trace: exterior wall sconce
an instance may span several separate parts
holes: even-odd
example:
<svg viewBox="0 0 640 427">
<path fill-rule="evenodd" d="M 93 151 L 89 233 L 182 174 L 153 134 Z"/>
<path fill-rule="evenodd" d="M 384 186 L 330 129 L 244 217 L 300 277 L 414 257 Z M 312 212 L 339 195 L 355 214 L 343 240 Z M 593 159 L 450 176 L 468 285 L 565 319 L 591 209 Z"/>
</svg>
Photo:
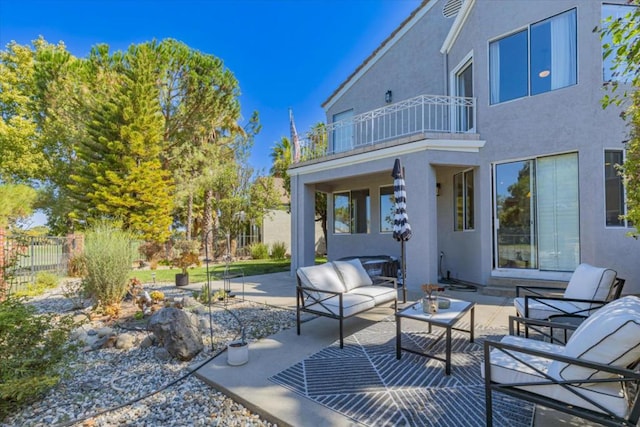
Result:
<svg viewBox="0 0 640 427">
<path fill-rule="evenodd" d="M 387 103 L 391 103 L 392 101 L 392 92 L 391 90 L 387 90 L 385 94 L 385 102 Z"/>
<path fill-rule="evenodd" d="M 436 196 L 440 196 L 441 184 L 442 183 L 436 183 Z"/>
</svg>

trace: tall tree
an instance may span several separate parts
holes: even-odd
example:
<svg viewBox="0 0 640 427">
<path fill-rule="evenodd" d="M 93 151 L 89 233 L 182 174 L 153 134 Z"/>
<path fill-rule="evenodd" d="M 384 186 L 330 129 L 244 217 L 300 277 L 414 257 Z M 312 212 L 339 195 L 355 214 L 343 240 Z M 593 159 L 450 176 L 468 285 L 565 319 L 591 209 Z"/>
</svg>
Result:
<svg viewBox="0 0 640 427">
<path fill-rule="evenodd" d="M 91 138 L 78 146 L 79 161 L 85 166 L 81 172 L 72 176 L 73 183 L 70 188 L 88 202 L 89 208 L 82 210 L 77 210 L 73 213 L 80 221 L 103 218 L 119 219 L 125 228 L 144 238 L 163 242 L 169 237 L 171 220 L 173 184 L 169 171 L 162 168 L 160 157 L 163 146 L 162 132 L 164 124 L 159 105 L 155 71 L 158 63 L 157 53 L 152 43 L 131 47 L 123 56 L 116 55 L 114 68 L 118 73 L 119 84 L 112 98 L 96 107 L 87 126 Z"/>
<path fill-rule="evenodd" d="M 610 38 L 611 43 L 604 43 L 604 57 L 613 56 L 613 70 L 616 77 L 609 85 L 610 92 L 603 97 L 602 102 L 604 109 L 612 104 L 625 107 L 624 118 L 630 126 L 629 139 L 626 143 L 626 157 L 621 169 L 625 181 L 627 209 L 626 218 L 636 226 L 636 232 L 631 234 L 637 237 L 640 223 L 640 0 L 629 0 L 629 5 L 635 5 L 624 18 L 620 19 L 607 18 L 600 30 L 601 36 Z"/>
<path fill-rule="evenodd" d="M 28 46 L 21 46 L 11 41 L 5 51 L 0 51 L 0 180 L 4 182 L 29 182 L 42 176 L 43 165 L 47 163 L 42 148 L 37 127 L 37 113 L 33 101 L 33 94 L 35 90 L 34 67 L 35 62 L 34 53 Z"/>
</svg>

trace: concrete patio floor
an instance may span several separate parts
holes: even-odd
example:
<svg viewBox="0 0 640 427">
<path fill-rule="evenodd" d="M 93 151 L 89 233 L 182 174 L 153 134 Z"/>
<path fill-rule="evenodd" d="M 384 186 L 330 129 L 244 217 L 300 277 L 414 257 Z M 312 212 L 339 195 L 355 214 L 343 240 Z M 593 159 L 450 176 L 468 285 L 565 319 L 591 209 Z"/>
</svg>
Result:
<svg viewBox="0 0 640 427">
<path fill-rule="evenodd" d="M 241 366 L 231 366 L 226 363 L 226 352 L 196 371 L 196 376 L 218 390 L 228 395 L 265 419 L 282 426 L 355 426 L 360 424 L 344 416 L 268 380 L 272 376 L 328 346 L 338 338 L 337 321 L 326 318 L 315 318 L 302 325 L 302 334 L 298 337 L 295 327 L 250 344 L 249 351 L 249 363 Z M 295 310 L 295 278 L 287 272 L 244 278 L 244 299 L 260 303 Z M 479 292 L 466 292 L 447 290 L 446 294 L 454 298 L 476 302 L 475 317 L 475 326 L 507 328 L 509 315 L 516 313 L 511 298 L 484 295 Z M 537 407 L 533 427 L 578 426 L 596 426 L 578 418 L 571 417 L 553 410 Z M 380 307 L 346 320 L 343 333 L 347 336 L 392 314 L 393 310 L 389 307 Z M 242 279 L 234 279 L 231 290 L 242 298 Z M 420 295 L 409 292 L 408 302 L 414 301 Z M 201 284 L 188 285 L 195 290 L 200 290 Z"/>
</svg>

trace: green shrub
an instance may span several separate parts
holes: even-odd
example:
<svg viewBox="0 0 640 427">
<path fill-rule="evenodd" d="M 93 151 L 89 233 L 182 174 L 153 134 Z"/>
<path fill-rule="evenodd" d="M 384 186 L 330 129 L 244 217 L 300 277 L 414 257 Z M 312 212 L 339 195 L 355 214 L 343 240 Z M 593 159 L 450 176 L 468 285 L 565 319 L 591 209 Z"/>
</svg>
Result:
<svg viewBox="0 0 640 427">
<path fill-rule="evenodd" d="M 46 289 L 52 289 L 57 287 L 59 283 L 59 277 L 52 273 L 46 272 L 42 272 L 37 274 L 36 281 L 37 284 L 42 286 Z"/>
<path fill-rule="evenodd" d="M 38 314 L 33 306 L 25 305 L 21 299 L 10 297 L 0 304 L 0 421 L 22 405 L 35 401 L 59 381 L 62 367 L 70 361 L 75 349 L 68 341 L 69 333 L 78 325 L 73 323 L 71 315 L 59 317 L 54 314 Z"/>
<path fill-rule="evenodd" d="M 87 291 L 97 304 L 104 309 L 111 307 L 118 307 L 127 292 L 133 252 L 131 245 L 131 235 L 108 224 L 103 223 L 98 225 L 86 234 L 85 241 L 84 256 L 87 272 L 85 279 L 85 286 Z"/>
<path fill-rule="evenodd" d="M 250 246 L 250 253 L 252 258 L 255 259 L 267 259 L 269 258 L 268 247 L 266 244 L 262 243 L 256 243 Z"/>
<path fill-rule="evenodd" d="M 285 259 L 286 253 L 286 244 L 283 242 L 274 242 L 272 245 L 271 254 L 271 258 L 279 260 Z"/>
</svg>

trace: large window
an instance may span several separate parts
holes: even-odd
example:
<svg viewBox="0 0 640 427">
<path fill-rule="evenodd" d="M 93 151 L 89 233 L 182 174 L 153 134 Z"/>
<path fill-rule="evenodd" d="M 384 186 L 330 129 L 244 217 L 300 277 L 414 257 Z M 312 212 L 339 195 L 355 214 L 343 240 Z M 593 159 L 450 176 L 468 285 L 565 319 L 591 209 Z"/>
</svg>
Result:
<svg viewBox="0 0 640 427">
<path fill-rule="evenodd" d="M 604 159 L 605 197 L 605 207 L 606 211 L 605 220 L 607 226 L 618 227 L 626 227 L 631 225 L 624 217 L 626 212 L 625 199 L 625 191 L 622 178 L 618 166 L 623 164 L 624 159 L 622 150 L 605 150 Z"/>
<path fill-rule="evenodd" d="M 495 191 L 495 250 L 496 264 L 498 268 L 532 269 L 555 271 L 573 271 L 579 263 L 579 214 L 578 191 L 578 167 L 577 154 L 573 153 L 499 164 L 495 165 L 494 175 Z"/>
<path fill-rule="evenodd" d="M 455 222 L 454 227 L 455 231 L 470 230 L 474 229 L 474 179 L 473 170 L 469 170 L 454 175 L 454 200 Z"/>
<path fill-rule="evenodd" d="M 394 214 L 394 205 L 395 201 L 394 196 L 393 186 L 385 186 L 380 188 L 380 232 L 393 232 Z"/>
<path fill-rule="evenodd" d="M 490 97 L 491 105 L 530 95 L 534 95 L 576 84 L 577 80 L 577 60 L 576 11 L 574 9 L 532 25 L 524 30 L 490 43 L 489 48 L 490 74 Z"/>
<path fill-rule="evenodd" d="M 628 21 L 637 6 L 615 4 L 604 4 L 602 7 L 602 26 L 605 30 L 609 20 L 621 20 Z M 624 68 L 627 66 L 625 62 L 620 63 L 615 71 L 611 69 L 614 65 L 615 53 L 612 53 L 605 57 L 603 52 L 603 79 L 608 82 L 613 80 L 623 82 L 629 81 L 635 76 L 631 73 L 623 74 Z M 604 49 L 613 45 L 612 37 L 606 33 L 602 38 L 603 48 Z M 615 43 L 612 47 L 616 48 Z"/>
<path fill-rule="evenodd" d="M 332 134 L 333 152 L 336 153 L 351 150 L 353 147 L 353 124 L 352 120 L 353 114 L 353 110 L 349 110 L 333 115 L 333 120 L 334 126 Z"/>
<path fill-rule="evenodd" d="M 334 205 L 334 234 L 342 234 L 369 233 L 370 228 L 370 202 L 369 189 L 363 190 L 355 190 L 347 192 L 334 193 L 333 197 Z"/>
</svg>

